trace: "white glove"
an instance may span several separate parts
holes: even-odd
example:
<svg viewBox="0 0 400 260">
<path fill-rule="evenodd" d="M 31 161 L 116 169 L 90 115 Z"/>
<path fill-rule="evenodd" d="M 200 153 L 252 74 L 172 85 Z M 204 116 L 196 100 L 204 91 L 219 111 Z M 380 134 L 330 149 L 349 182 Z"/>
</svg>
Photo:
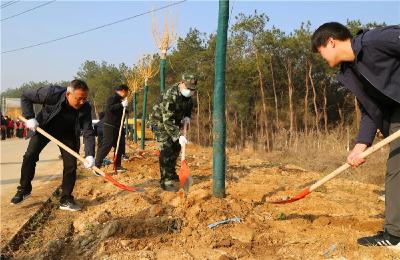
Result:
<svg viewBox="0 0 400 260">
<path fill-rule="evenodd" d="M 38 121 L 34 118 L 27 120 L 26 122 L 26 126 L 29 130 L 33 131 L 36 131 L 36 129 L 39 125 Z"/>
<path fill-rule="evenodd" d="M 191 119 L 189 117 L 185 117 L 182 119 L 182 123 L 185 125 L 186 123 L 186 125 L 190 125 L 190 123 Z"/>
<path fill-rule="evenodd" d="M 85 168 L 88 169 L 94 166 L 95 165 L 95 161 L 93 156 L 88 156 L 85 158 L 86 162 L 84 164 Z"/>
<path fill-rule="evenodd" d="M 125 100 L 121 101 L 122 106 L 125 108 L 128 106 L 128 100 L 127 99 L 123 99 Z"/>
<path fill-rule="evenodd" d="M 188 143 L 188 142 L 185 136 L 180 136 L 179 139 L 179 144 L 182 146 Z"/>
</svg>

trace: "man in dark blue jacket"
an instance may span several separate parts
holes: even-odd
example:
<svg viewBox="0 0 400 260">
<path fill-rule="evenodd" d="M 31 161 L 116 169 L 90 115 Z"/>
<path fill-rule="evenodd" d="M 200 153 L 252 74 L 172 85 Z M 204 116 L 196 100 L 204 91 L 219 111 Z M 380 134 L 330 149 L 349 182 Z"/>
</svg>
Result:
<svg viewBox="0 0 400 260">
<path fill-rule="evenodd" d="M 21 97 L 21 104 L 23 116 L 27 119 L 26 126 L 32 131 L 33 135 L 30 140 L 28 147 L 24 155 L 21 170 L 20 186 L 18 187 L 16 195 L 11 200 L 11 204 L 18 204 L 31 194 L 32 187 L 31 182 L 34 178 L 36 163 L 39 159 L 39 154 L 50 140 L 34 130 L 39 126 L 69 147 L 79 153 L 80 141 L 80 133 L 82 130 L 84 139 L 86 160 L 85 167 L 88 168 L 94 167 L 94 150 L 95 144 L 94 131 L 92 126 L 91 107 L 87 101 L 88 93 L 88 87 L 84 81 L 80 80 L 73 80 L 67 88 L 58 86 L 43 87 L 36 90 L 30 90 L 24 91 Z M 75 203 L 74 198 L 72 194 L 76 179 L 77 160 L 71 154 L 60 148 L 64 165 L 62 185 L 62 193 L 60 201 L 60 209 L 74 211 L 81 210 L 80 206 Z M 33 104 L 42 104 L 42 110 L 35 116 Z"/>
<path fill-rule="evenodd" d="M 103 122 L 103 136 L 102 143 L 97 152 L 96 157 L 95 164 L 98 168 L 102 167 L 103 161 L 110 151 L 112 147 L 116 147 L 117 145 L 118 136 L 123 112 L 123 108 L 128 106 L 128 102 L 126 98 L 128 94 L 129 89 L 127 85 L 120 85 L 115 88 L 115 93 L 108 98 L 106 102 L 105 110 L 105 114 Z M 123 150 L 122 145 L 125 145 L 125 142 L 121 140 L 125 136 L 121 136 L 119 148 L 116 152 L 117 155 L 115 159 L 116 159 L 117 172 L 122 173 L 127 170 L 121 166 L 121 157 Z"/>
<path fill-rule="evenodd" d="M 359 156 L 373 141 L 378 128 L 385 137 L 400 129 L 400 26 L 389 26 L 360 31 L 354 38 L 346 27 L 340 23 L 330 22 L 322 25 L 314 33 L 311 40 L 313 51 L 319 53 L 328 63 L 330 67 L 341 66 L 338 78 L 339 82 L 356 96 L 362 114 L 361 118 L 360 127 L 355 146 L 348 156 L 347 163 L 354 167 L 361 165 L 365 161 Z M 385 218 L 384 231 L 370 237 L 365 237 L 358 239 L 358 244 L 366 246 L 383 246 L 400 245 L 400 139 L 390 143 L 390 152 L 387 164 L 387 171 L 385 181 L 386 196 L 385 201 Z"/>
</svg>

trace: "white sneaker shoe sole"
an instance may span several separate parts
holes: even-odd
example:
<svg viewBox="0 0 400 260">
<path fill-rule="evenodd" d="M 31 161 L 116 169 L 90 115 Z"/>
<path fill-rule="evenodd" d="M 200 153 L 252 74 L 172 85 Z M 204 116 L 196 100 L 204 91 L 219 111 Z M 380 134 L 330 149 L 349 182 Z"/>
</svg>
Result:
<svg viewBox="0 0 400 260">
<path fill-rule="evenodd" d="M 60 210 L 75 211 L 81 211 L 81 208 L 77 209 L 74 209 L 67 207 L 60 206 L 59 208 Z"/>
</svg>

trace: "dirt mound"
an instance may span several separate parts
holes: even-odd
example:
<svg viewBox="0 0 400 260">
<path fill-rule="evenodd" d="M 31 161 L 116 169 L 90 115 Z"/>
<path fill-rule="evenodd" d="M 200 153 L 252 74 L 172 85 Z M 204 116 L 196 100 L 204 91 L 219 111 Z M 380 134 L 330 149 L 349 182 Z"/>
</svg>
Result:
<svg viewBox="0 0 400 260">
<path fill-rule="evenodd" d="M 227 172 L 227 196 L 223 199 L 214 198 L 211 193 L 211 149 L 189 146 L 187 160 L 195 182 L 186 198 L 182 192 L 176 193 L 163 192 L 159 187 L 158 159 L 152 151 L 141 156 L 133 150 L 131 160 L 123 165 L 129 169 L 127 174 L 119 174 L 115 178 L 125 184 L 145 187 L 145 193 L 135 193 L 119 190 L 99 177 L 94 177 L 86 171 L 78 181 L 74 196 L 84 205 L 84 210 L 79 213 L 64 212 L 57 210 L 53 212 L 49 222 L 35 235 L 41 238 L 40 246 L 33 246 L 23 249 L 16 253 L 16 258 L 43 257 L 49 259 L 92 259 L 224 259 L 341 258 L 400 259 L 399 253 L 385 248 L 368 248 L 360 247 L 355 243 L 358 237 L 375 233 L 381 229 L 383 224 L 382 216 L 384 205 L 373 191 L 380 190 L 377 186 L 344 179 L 335 179 L 306 198 L 295 203 L 284 205 L 275 205 L 268 202 L 272 200 L 295 194 L 308 185 L 323 176 L 321 173 L 308 171 L 294 165 L 285 166 L 270 162 L 260 157 L 250 157 L 246 154 L 229 153 Z M 235 217 L 240 218 L 240 222 L 231 222 L 219 225 L 211 229 L 207 225 Z M 156 150 L 154 145 L 148 145 L 148 151 Z M 56 231 L 62 228 L 63 232 Z"/>
</svg>

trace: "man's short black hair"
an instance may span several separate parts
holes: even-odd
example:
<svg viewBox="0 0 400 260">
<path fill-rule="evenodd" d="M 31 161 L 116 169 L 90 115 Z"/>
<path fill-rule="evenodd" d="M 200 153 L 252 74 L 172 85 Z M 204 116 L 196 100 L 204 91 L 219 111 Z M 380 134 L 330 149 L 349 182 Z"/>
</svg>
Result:
<svg viewBox="0 0 400 260">
<path fill-rule="evenodd" d="M 348 39 L 352 39 L 353 37 L 351 33 L 347 27 L 337 22 L 330 22 L 322 25 L 316 30 L 312 36 L 311 40 L 312 50 L 313 52 L 317 53 L 319 48 L 326 45 L 329 38 L 334 38 L 332 39 L 344 41 Z"/>
<path fill-rule="evenodd" d="M 128 91 L 129 89 L 127 85 L 123 84 L 120 85 L 115 87 L 116 92 L 117 91 L 122 90 Z"/>
<path fill-rule="evenodd" d="M 70 82 L 70 88 L 71 86 L 73 90 L 75 90 L 80 89 L 84 91 L 89 91 L 89 89 L 85 81 L 79 79 L 75 79 Z"/>
</svg>

